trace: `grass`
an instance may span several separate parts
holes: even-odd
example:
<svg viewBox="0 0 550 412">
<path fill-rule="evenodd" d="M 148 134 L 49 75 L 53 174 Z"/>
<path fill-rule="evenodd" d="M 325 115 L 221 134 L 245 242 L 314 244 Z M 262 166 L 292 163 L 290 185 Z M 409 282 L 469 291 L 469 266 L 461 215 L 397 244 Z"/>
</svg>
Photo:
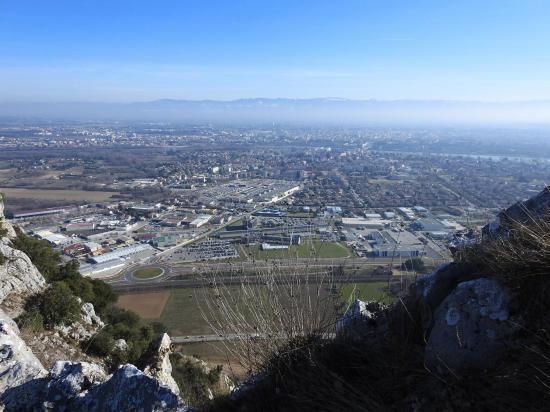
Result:
<svg viewBox="0 0 550 412">
<path fill-rule="evenodd" d="M 154 278 L 161 275 L 164 271 L 160 268 L 156 267 L 153 267 L 149 268 L 145 268 L 139 269 L 133 272 L 132 276 L 138 279 L 149 279 Z"/>
<path fill-rule="evenodd" d="M 196 289 L 172 289 L 168 300 L 161 315 L 157 320 L 166 325 L 171 336 L 181 336 L 211 334 L 211 330 L 209 326 L 204 320 L 199 307 L 196 296 Z"/>
<path fill-rule="evenodd" d="M 293 245 L 288 248 L 290 249 L 276 250 L 261 250 L 261 245 L 243 246 L 243 248 L 249 257 L 258 260 L 273 259 L 296 258 L 343 258 L 350 257 L 351 253 L 349 250 L 344 244 L 337 242 L 305 241 L 298 245 Z"/>
<path fill-rule="evenodd" d="M 202 294 L 199 290 L 183 288 L 169 290 L 170 295 L 166 303 L 162 312 L 158 318 L 149 318 L 150 320 L 162 322 L 167 328 L 171 336 L 186 336 L 211 334 L 212 330 L 202 317 L 201 311 L 197 300 Z M 384 289 L 388 286 L 386 282 L 365 282 L 354 284 L 340 284 L 342 302 L 346 303 L 349 299 L 351 294 L 355 292 L 354 298 L 358 298 L 364 300 L 378 300 L 388 303 L 392 302 L 396 299 L 387 294 Z M 129 300 L 132 300 L 129 294 L 124 296 Z M 265 288 L 258 284 L 257 288 Z M 141 296 L 137 294 L 134 296 Z"/>
<path fill-rule="evenodd" d="M 378 301 L 386 303 L 393 303 L 396 299 L 395 297 L 387 293 L 386 290 L 388 285 L 387 282 L 365 282 L 353 284 L 351 283 L 341 285 L 341 296 L 344 301 L 359 299 L 365 301 Z"/>
</svg>

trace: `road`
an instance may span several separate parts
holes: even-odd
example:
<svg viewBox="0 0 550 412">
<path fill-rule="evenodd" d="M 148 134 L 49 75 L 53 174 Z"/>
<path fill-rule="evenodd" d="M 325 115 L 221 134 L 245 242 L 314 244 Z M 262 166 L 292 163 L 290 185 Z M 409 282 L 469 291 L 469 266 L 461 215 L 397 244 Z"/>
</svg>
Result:
<svg viewBox="0 0 550 412">
<path fill-rule="evenodd" d="M 173 344 L 186 344 L 208 342 L 215 342 L 237 340 L 245 338 L 248 339 L 277 339 L 277 336 L 265 334 L 253 333 L 248 334 L 235 334 L 213 335 L 202 335 L 180 336 L 176 336 L 170 338 Z M 335 337 L 335 334 L 331 333 L 330 334 L 326 334 L 325 338 L 330 339 Z M 286 338 L 283 334 L 278 338 Z"/>
</svg>

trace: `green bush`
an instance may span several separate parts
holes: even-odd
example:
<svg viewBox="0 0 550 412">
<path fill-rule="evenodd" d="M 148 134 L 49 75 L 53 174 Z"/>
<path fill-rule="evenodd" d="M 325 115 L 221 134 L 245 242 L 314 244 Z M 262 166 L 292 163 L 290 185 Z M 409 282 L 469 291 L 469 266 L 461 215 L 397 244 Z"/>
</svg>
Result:
<svg viewBox="0 0 550 412">
<path fill-rule="evenodd" d="M 40 312 L 44 319 L 44 324 L 50 327 L 61 324 L 70 324 L 78 320 L 80 316 L 80 305 L 67 284 L 63 282 L 54 282 L 51 286 L 42 296 L 40 300 Z"/>
<path fill-rule="evenodd" d="M 3 265 L 7 260 L 5 256 L 0 252 L 0 265 Z"/>
<path fill-rule="evenodd" d="M 87 345 L 87 351 L 93 354 L 100 356 L 108 356 L 112 351 L 114 347 L 115 342 L 112 336 L 107 330 L 102 330 L 95 334 L 89 341 Z"/>
</svg>

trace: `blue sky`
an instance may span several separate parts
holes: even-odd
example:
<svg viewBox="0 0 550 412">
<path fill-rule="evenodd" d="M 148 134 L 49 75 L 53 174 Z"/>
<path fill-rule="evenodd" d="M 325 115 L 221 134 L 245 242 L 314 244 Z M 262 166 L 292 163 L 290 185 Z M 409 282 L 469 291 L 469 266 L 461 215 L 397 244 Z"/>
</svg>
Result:
<svg viewBox="0 0 550 412">
<path fill-rule="evenodd" d="M 288 1 L 192 0 L 167 1 L 85 0 L 0 0 L 0 101 L 130 101 L 166 98 L 193 99 L 231 99 L 247 97 L 280 97 L 303 98 L 333 96 L 357 99 L 431 99 L 496 101 L 550 99 L 550 0 L 411 1 L 377 0 Z"/>
</svg>

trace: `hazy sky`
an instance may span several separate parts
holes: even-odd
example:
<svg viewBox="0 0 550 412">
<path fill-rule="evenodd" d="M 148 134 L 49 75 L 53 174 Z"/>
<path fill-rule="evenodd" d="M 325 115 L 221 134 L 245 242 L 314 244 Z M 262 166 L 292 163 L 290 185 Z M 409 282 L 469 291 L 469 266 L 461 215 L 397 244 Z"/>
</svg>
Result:
<svg viewBox="0 0 550 412">
<path fill-rule="evenodd" d="M 198 99 L 231 99 L 245 97 L 311 97 L 334 96 L 358 99 L 451 99 L 492 101 L 550 99 L 550 1 L 542 0 L 466 0 L 400 1 L 384 0 L 332 1 L 280 0 L 238 1 L 180 0 L 176 1 L 102 0 L 0 0 L 0 101 L 129 101 L 165 98 Z"/>
</svg>

